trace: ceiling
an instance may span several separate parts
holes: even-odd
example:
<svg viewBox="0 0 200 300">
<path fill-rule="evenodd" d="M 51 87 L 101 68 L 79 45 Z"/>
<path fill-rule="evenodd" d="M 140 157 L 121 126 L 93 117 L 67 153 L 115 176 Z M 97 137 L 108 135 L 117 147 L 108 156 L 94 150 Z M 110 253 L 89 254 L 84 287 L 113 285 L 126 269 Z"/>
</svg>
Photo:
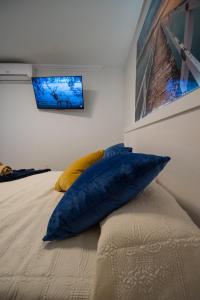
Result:
<svg viewBox="0 0 200 300">
<path fill-rule="evenodd" d="M 125 63 L 134 33 L 142 5 L 143 1 L 139 0 L 0 0 L 0 62 L 22 62 L 36 64 L 53 64 L 76 65 L 96 65 L 121 66 Z"/>
</svg>

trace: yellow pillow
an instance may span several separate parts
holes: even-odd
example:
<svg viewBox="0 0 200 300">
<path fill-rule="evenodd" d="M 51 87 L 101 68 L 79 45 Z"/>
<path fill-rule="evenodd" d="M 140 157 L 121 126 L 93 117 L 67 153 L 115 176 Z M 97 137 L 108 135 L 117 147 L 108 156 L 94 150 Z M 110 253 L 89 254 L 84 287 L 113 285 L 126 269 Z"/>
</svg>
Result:
<svg viewBox="0 0 200 300">
<path fill-rule="evenodd" d="M 66 191 L 83 172 L 88 168 L 94 164 L 94 163 L 102 158 L 104 154 L 104 150 L 99 150 L 99 151 L 92 153 L 89 154 L 72 163 L 61 175 L 55 185 L 55 190 L 60 191 L 58 192 Z"/>
</svg>

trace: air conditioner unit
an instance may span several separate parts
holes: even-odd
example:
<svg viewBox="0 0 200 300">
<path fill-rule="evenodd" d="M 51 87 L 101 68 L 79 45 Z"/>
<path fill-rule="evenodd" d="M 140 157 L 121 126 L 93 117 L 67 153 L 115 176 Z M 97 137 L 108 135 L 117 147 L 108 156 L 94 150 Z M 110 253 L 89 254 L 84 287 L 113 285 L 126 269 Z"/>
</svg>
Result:
<svg viewBox="0 0 200 300">
<path fill-rule="evenodd" d="M 28 64 L 21 64 L 15 63 L 11 64 L 7 63 L 0 63 L 0 82 L 19 82 L 30 81 L 30 80 L 32 76 L 32 65 Z"/>
</svg>

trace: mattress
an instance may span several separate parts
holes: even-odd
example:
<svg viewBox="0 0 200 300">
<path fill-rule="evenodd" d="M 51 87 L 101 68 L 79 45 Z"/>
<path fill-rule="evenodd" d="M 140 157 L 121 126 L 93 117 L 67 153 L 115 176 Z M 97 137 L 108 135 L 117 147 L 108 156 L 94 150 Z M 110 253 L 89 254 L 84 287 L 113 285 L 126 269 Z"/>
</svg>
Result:
<svg viewBox="0 0 200 300">
<path fill-rule="evenodd" d="M 192 221 L 186 213 L 177 203 L 174 197 L 159 185 L 154 182 L 141 193 L 133 200 L 126 205 L 115 211 L 102 221 L 101 226 L 101 233 L 98 244 L 97 253 L 97 269 L 93 299 L 98 300 L 108 299 L 113 300 L 194 300 L 200 300 L 200 230 Z"/>
<path fill-rule="evenodd" d="M 42 239 L 45 233 L 49 217 L 59 201 L 63 194 L 55 191 L 53 186 L 61 172 L 50 172 L 14 181 L 0 184 L 0 300 L 134 300 L 200 300 L 200 231 L 177 203 L 173 196 L 154 182 L 134 199 L 105 218 L 101 223 L 101 229 L 97 226 L 75 237 L 61 241 L 43 242 Z"/>
<path fill-rule="evenodd" d="M 97 242 L 99 237 L 99 230 L 98 226 L 91 229 L 73 238 L 57 242 L 44 243 L 42 239 L 45 233 L 49 217 L 59 201 L 63 194 L 55 191 L 53 188 L 60 172 L 48 172 L 48 173 L 37 175 L 14 181 L 0 184 L 0 300 L 43 300 L 89 299 L 93 285 L 95 275 Z"/>
</svg>

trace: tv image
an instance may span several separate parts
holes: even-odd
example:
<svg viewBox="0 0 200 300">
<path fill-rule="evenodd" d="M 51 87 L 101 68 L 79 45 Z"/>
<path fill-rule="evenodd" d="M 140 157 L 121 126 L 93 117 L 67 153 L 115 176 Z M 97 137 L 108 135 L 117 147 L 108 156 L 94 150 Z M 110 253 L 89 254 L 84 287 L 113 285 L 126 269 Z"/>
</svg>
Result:
<svg viewBox="0 0 200 300">
<path fill-rule="evenodd" d="M 40 109 L 83 109 L 84 107 L 83 91 L 82 76 L 55 76 L 53 77 L 33 77 L 32 80 L 33 88 L 36 100 L 37 106 Z"/>
</svg>

